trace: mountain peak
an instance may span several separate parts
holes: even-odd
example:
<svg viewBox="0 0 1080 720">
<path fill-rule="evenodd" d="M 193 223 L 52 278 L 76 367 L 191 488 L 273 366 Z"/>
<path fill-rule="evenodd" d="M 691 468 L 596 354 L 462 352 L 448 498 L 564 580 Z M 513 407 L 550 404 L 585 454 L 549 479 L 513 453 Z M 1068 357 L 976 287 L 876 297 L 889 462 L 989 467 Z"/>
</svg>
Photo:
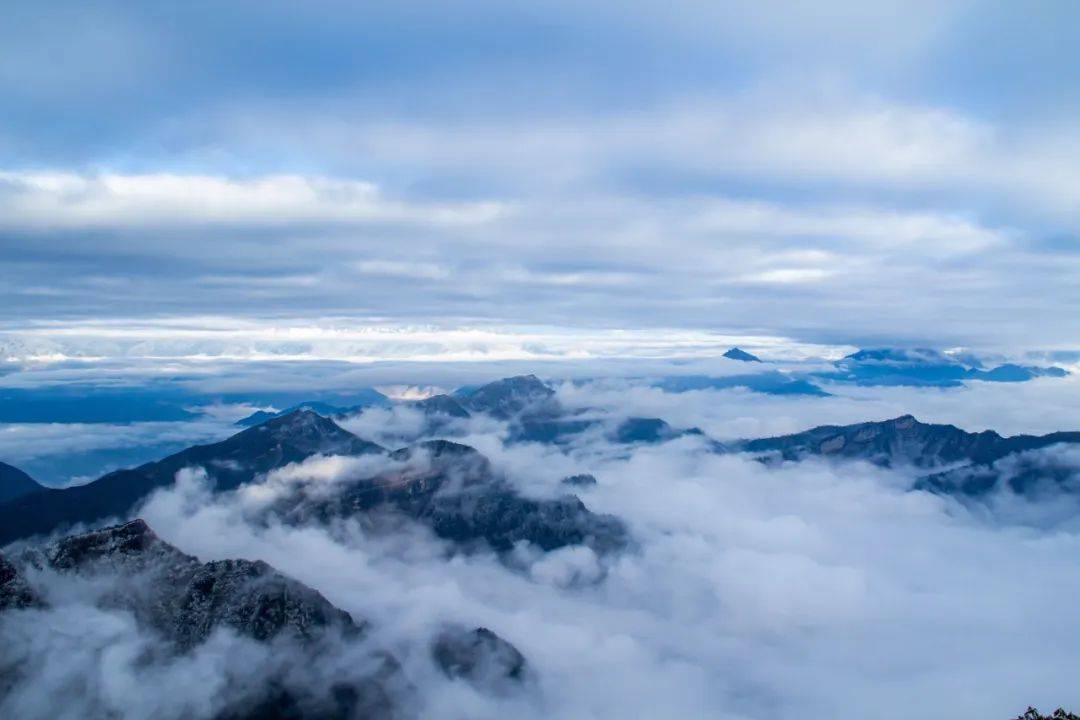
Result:
<svg viewBox="0 0 1080 720">
<path fill-rule="evenodd" d="M 745 362 L 762 362 L 760 358 L 737 347 L 732 347 L 723 354 L 723 357 L 733 360 Z"/>
<path fill-rule="evenodd" d="M 553 399 L 556 392 L 532 374 L 504 378 L 485 385 L 468 394 L 465 400 L 470 409 L 505 419 L 537 406 L 545 404 Z"/>
<path fill-rule="evenodd" d="M 25 495 L 45 489 L 25 472 L 11 465 L 0 462 L 0 503 L 15 499 Z"/>
</svg>

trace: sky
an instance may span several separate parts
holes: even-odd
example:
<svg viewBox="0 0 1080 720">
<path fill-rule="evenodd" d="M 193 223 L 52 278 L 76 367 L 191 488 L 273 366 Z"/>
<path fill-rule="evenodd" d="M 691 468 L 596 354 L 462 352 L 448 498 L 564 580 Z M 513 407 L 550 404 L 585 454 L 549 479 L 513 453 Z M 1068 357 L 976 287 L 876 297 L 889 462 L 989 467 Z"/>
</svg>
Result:
<svg viewBox="0 0 1080 720">
<path fill-rule="evenodd" d="M 5 2 L 0 29 L 0 401 L 86 402 L 95 407 L 169 399 L 191 417 L 0 423 L 0 456 L 51 486 L 66 486 L 233 434 L 247 413 L 374 386 L 401 400 L 531 371 L 551 382 L 564 406 L 610 419 L 656 416 L 724 442 L 900 416 L 1011 435 L 1075 429 L 1080 390 L 1080 4 L 1068 0 L 686 1 L 430 1 Z M 1078 474 L 1050 495 L 1023 499 L 1002 486 L 983 505 L 911 490 L 911 470 L 813 461 L 767 465 L 740 454 L 718 455 L 697 435 L 655 445 L 615 446 L 596 433 L 566 447 L 508 443 L 503 423 L 474 417 L 455 429 L 529 498 L 565 493 L 562 477 L 588 471 L 599 481 L 577 491 L 591 510 L 617 515 L 633 533 L 635 551 L 604 559 L 583 546 L 504 559 L 487 552 L 457 554 L 422 528 L 382 538 L 355 524 L 287 526 L 252 514 L 248 494 L 301 484 L 317 493 L 341 479 L 350 459 L 317 457 L 279 469 L 238 494 L 210 495 L 205 473 L 190 467 L 138 509 L 162 537 L 201 559 L 262 558 L 373 625 L 374 638 L 401 658 L 427 716 L 599 718 L 640 715 L 713 718 L 1012 717 L 1028 705 L 1077 707 Z M 212 717 L 229 678 L 254 676 L 281 659 L 226 634 L 177 661 L 127 615 L 98 602 L 103 587 L 81 578 L 45 578 L 54 607 L 0 626 L 0 667 L 35 671 L 8 688 L 0 708 L 20 717 Z M 768 395 L 737 388 L 665 392 L 651 378 L 751 372 L 720 354 L 735 344 L 763 357 L 762 370 L 810 374 L 862 346 L 972 349 L 991 366 L 1009 360 L 1067 366 L 1067 376 L 944 387 L 826 385 L 829 396 Z M 437 675 L 424 644 L 445 621 L 490 627 L 522 649 L 538 676 L 529 694 L 489 697 Z M 346 429 L 393 448 L 422 431 L 417 412 L 399 404 L 341 420 Z M 1057 447 L 1042 459 L 1080 467 L 1075 449 Z"/>
<path fill-rule="evenodd" d="M 0 344 L 7 359 L 37 358 L 327 356 L 310 337 L 376 335 L 381 341 L 348 358 L 461 360 L 604 355 L 596 339 L 622 338 L 621 353 L 651 356 L 748 337 L 790 348 L 889 344 L 987 348 L 1009 352 L 1075 350 L 1080 344 L 1080 56 L 1072 39 L 1080 9 L 1072 2 L 636 2 L 429 2 L 35 3 L 12 0 L 0 29 Z"/>
</svg>

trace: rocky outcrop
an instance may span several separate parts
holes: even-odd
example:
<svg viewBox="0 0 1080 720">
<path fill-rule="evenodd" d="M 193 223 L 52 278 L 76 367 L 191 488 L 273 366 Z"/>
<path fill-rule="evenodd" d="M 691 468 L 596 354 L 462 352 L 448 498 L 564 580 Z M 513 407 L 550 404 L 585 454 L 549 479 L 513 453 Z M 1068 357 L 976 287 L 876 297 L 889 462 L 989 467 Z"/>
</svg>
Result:
<svg viewBox="0 0 1080 720">
<path fill-rule="evenodd" d="M 577 487 L 587 487 L 597 485 L 597 481 L 596 476 L 586 473 L 564 477 L 561 482 L 566 485 Z"/>
<path fill-rule="evenodd" d="M 1080 720 L 1080 716 L 1060 708 L 1054 711 L 1051 715 L 1045 716 L 1040 713 L 1033 707 L 1029 707 L 1023 714 L 1015 718 L 1015 720 Z"/>
<path fill-rule="evenodd" d="M 389 458 L 401 464 L 374 476 L 340 480 L 335 485 L 336 493 L 328 497 L 312 497 L 300 488 L 278 501 L 272 511 L 293 522 L 385 513 L 402 515 L 428 525 L 437 535 L 466 548 L 481 542 L 500 552 L 510 550 L 518 542 L 527 541 L 546 551 L 582 543 L 604 553 L 624 547 L 627 541 L 626 529 L 616 517 L 594 514 L 573 494 L 551 500 L 522 497 L 507 480 L 493 471 L 488 459 L 471 447 L 443 440 L 422 443 L 393 452 Z"/>
<path fill-rule="evenodd" d="M 46 573 L 72 574 L 90 579 L 94 601 L 103 608 L 131 611 L 140 628 L 163 640 L 175 655 L 193 651 L 221 629 L 267 645 L 266 667 L 256 676 L 245 676 L 241 687 L 233 688 L 217 716 L 218 720 L 262 720 L 266 718 L 397 718 L 402 693 L 409 689 L 396 660 L 387 653 L 366 646 L 366 623 L 358 622 L 326 600 L 320 593 L 282 574 L 262 561 L 227 560 L 202 563 L 158 538 L 144 521 L 135 521 L 74 536 L 45 547 L 24 552 L 21 560 Z M 47 607 L 47 601 L 29 589 L 14 564 L 0 558 L 0 610 L 8 611 L 31 606 Z M 5 663 L 0 663 L 0 687 L 13 679 L 4 675 Z M 352 664 L 344 668 L 338 656 L 346 651 Z"/>
<path fill-rule="evenodd" d="M 1080 432 L 1063 432 L 1040 436 L 1023 435 L 1004 437 L 993 431 L 970 433 L 951 425 L 921 423 L 909 414 L 890 420 L 842 426 L 821 426 L 797 434 L 746 441 L 739 444 L 736 449 L 754 453 L 773 453 L 787 460 L 797 460 L 813 455 L 839 458 L 860 459 L 884 466 L 910 465 L 919 468 L 935 468 L 957 463 L 988 464 L 1013 453 L 1041 448 L 1060 443 L 1080 443 Z"/>
<path fill-rule="evenodd" d="M 764 461 L 779 460 L 795 461 L 812 456 L 867 461 L 883 467 L 908 467 L 921 474 L 913 484 L 914 489 L 973 497 L 987 494 L 1006 483 L 1012 492 L 1023 495 L 1033 495 L 1043 491 L 1076 490 L 1080 485 L 1080 454 L 1054 452 L 1055 447 L 1080 446 L 1080 432 L 1059 432 L 1041 436 L 1023 435 L 1004 437 L 993 431 L 970 433 L 951 425 L 925 424 L 906 414 L 891 420 L 843 426 L 822 426 L 797 434 L 741 442 L 735 449 L 758 454 Z"/>
<path fill-rule="evenodd" d="M 544 412 L 554 401 L 555 392 L 534 375 L 524 375 L 501 379 L 467 392 L 459 391 L 457 397 L 469 410 L 487 414 L 500 419 L 507 419 L 526 413 Z"/>
<path fill-rule="evenodd" d="M 0 555 L 0 612 L 11 609 L 18 609 L 42 605 L 42 601 L 38 593 L 31 588 L 18 568 L 10 562 L 2 555 Z"/>
<path fill-rule="evenodd" d="M 360 439 L 312 411 L 300 410 L 241 432 L 219 443 L 192 447 L 161 460 L 132 469 L 116 471 L 88 484 L 71 488 L 43 490 L 0 505 L 0 546 L 18 539 L 51 532 L 80 523 L 91 524 L 105 519 L 127 517 L 138 502 L 155 490 L 173 484 L 177 471 L 191 467 L 201 467 L 209 474 L 218 490 L 233 489 L 267 472 L 318 454 L 356 455 L 385 452 L 380 446 Z"/>
<path fill-rule="evenodd" d="M 330 627 L 352 635 L 363 628 L 346 613 L 336 608 L 316 591 L 275 571 L 262 561 L 227 560 L 202 563 L 160 539 L 142 519 L 128 523 L 66 538 L 40 550 L 27 552 L 26 559 L 41 569 L 115 578 L 117 590 L 105 596 L 109 605 L 132 611 L 139 620 L 182 648 L 190 648 L 204 641 L 218 628 L 225 627 L 245 636 L 264 642 L 284 633 L 301 640 L 313 640 Z"/>
<path fill-rule="evenodd" d="M 432 655 L 438 667 L 450 678 L 464 680 L 484 690 L 497 692 L 510 689 L 526 681 L 528 670 L 526 659 L 516 647 L 486 628 L 481 627 L 470 630 L 458 627 L 451 627 L 443 630 L 436 638 L 432 646 Z"/>
</svg>

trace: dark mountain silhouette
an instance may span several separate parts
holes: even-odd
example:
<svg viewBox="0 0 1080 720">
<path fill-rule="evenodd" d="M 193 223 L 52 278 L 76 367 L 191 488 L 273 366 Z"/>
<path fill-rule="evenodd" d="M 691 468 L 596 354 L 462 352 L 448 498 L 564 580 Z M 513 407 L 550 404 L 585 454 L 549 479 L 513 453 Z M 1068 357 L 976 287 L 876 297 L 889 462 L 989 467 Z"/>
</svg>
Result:
<svg viewBox="0 0 1080 720">
<path fill-rule="evenodd" d="M 1063 708 L 1059 708 L 1049 715 L 1043 715 L 1034 708 L 1030 706 L 1026 712 L 1021 715 L 1016 717 L 1015 720 L 1080 720 L 1080 715 L 1065 711 Z"/>
<path fill-rule="evenodd" d="M 516 647 L 486 628 L 481 627 L 470 630 L 458 627 L 451 627 L 443 630 L 432 645 L 432 654 L 437 666 L 450 678 L 462 679 L 481 689 L 495 692 L 518 685 L 526 679 L 528 668 L 525 657 Z"/>
<path fill-rule="evenodd" d="M 576 487 L 587 487 L 596 485 L 598 481 L 594 475 L 587 473 L 583 473 L 565 477 L 561 481 L 563 484 Z"/>
<path fill-rule="evenodd" d="M 909 414 L 890 420 L 842 426 L 822 426 L 791 435 L 744 441 L 736 447 L 741 450 L 759 453 L 778 453 L 783 459 L 798 460 L 811 455 L 859 459 L 885 466 L 907 464 L 922 468 L 933 468 L 961 462 L 987 464 L 1014 453 L 1046 447 L 1059 443 L 1080 443 L 1080 432 L 1060 432 L 1042 436 L 1023 435 L 1004 437 L 993 431 L 970 433 L 951 425 L 921 423 Z"/>
<path fill-rule="evenodd" d="M 5 558 L 3 554 L 0 554 L 0 614 L 5 610 L 41 606 L 43 601 L 40 595 L 30 587 L 20 569 Z"/>
<path fill-rule="evenodd" d="M 17 539 L 61 529 L 79 523 L 90 523 L 111 517 L 122 518 L 127 516 L 137 503 L 154 490 L 172 484 L 178 471 L 188 467 L 204 467 L 220 491 L 233 489 L 261 474 L 317 454 L 356 455 L 384 451 L 380 446 L 360 439 L 314 412 L 303 410 L 241 432 L 219 443 L 192 447 L 161 460 L 132 469 L 116 471 L 86 485 L 62 489 L 47 489 L 0 504 L 0 546 Z"/>
<path fill-rule="evenodd" d="M 922 472 L 913 487 L 938 493 L 977 496 L 990 492 L 1005 481 L 1014 493 L 1031 494 L 1043 490 L 1075 489 L 1080 470 L 1074 458 L 1040 452 L 1057 446 L 1080 443 L 1080 432 L 1057 432 L 1041 436 L 1023 435 L 1004 437 L 993 431 L 970 433 L 951 425 L 922 423 L 907 415 L 890 420 L 843 426 L 822 426 L 797 434 L 741 442 L 736 448 L 748 452 L 795 461 L 811 456 L 864 460 L 885 467 L 913 467 Z"/>
<path fill-rule="evenodd" d="M 746 362 L 762 362 L 760 358 L 737 347 L 732 347 L 723 354 L 723 357 L 734 360 Z"/>
<path fill-rule="evenodd" d="M 658 382 L 657 386 L 668 392 L 685 392 L 695 390 L 744 388 L 756 392 L 772 395 L 800 395 L 821 397 L 830 396 L 827 392 L 808 380 L 788 375 L 777 370 L 753 374 L 715 377 L 702 375 L 670 376 Z"/>
<path fill-rule="evenodd" d="M 0 504 L 26 495 L 44 490 L 45 488 L 34 480 L 28 474 L 13 466 L 0 461 Z"/>
<path fill-rule="evenodd" d="M 956 387 L 970 380 L 994 382 L 1024 382 L 1041 376 L 1062 377 L 1068 374 L 1062 368 L 1004 364 L 985 370 L 981 362 L 970 356 L 949 355 L 927 348 L 904 349 L 896 348 L 862 349 L 835 362 L 835 371 L 820 373 L 815 376 L 834 381 L 851 382 L 862 385 L 898 385 Z"/>
</svg>

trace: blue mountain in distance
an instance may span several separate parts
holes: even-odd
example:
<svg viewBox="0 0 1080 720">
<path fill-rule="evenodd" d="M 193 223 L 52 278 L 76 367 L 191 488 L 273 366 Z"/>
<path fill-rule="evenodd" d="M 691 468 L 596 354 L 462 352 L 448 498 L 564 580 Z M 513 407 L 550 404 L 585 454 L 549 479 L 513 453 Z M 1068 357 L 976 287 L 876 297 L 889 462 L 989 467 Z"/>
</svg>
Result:
<svg viewBox="0 0 1080 720">
<path fill-rule="evenodd" d="M 234 423 L 239 427 L 253 427 L 274 419 L 284 417 L 295 412 L 304 410 L 313 412 L 321 416 L 329 418 L 349 414 L 350 408 L 341 407 L 317 401 L 298 404 L 277 412 L 258 411 Z"/>
<path fill-rule="evenodd" d="M 555 391 L 532 374 L 505 378 L 477 387 L 461 388 L 454 393 L 454 398 L 465 407 L 474 412 L 485 413 L 500 419 L 506 419 L 525 412 L 546 413 L 553 408 Z"/>
<path fill-rule="evenodd" d="M 670 376 L 660 381 L 657 386 L 668 392 L 683 392 L 695 390 L 742 388 L 756 392 L 772 395 L 796 395 L 826 397 L 830 394 L 809 380 L 789 375 L 775 370 L 753 374 L 726 376 L 712 376 L 700 375 Z"/>
<path fill-rule="evenodd" d="M 452 418 L 468 418 L 472 415 L 461 402 L 452 396 L 444 394 L 439 394 L 421 400 L 409 401 L 406 405 L 422 412 L 426 415 L 441 415 Z"/>
<path fill-rule="evenodd" d="M 301 402 L 280 411 L 272 412 L 260 410 L 236 422 L 237 427 L 252 427 L 276 418 L 281 418 L 301 410 L 308 410 L 327 418 L 341 417 L 357 413 L 368 407 L 391 405 L 390 399 L 374 389 L 368 388 L 349 398 L 353 403 L 346 405 L 339 405 L 317 400 Z"/>
<path fill-rule="evenodd" d="M 1080 467 L 1066 458 L 1041 458 L 1039 462 L 1028 462 L 1034 452 L 1055 446 L 1080 444 L 1080 432 L 1057 432 L 1039 436 L 1029 435 L 1003 436 L 991 430 L 973 433 L 948 424 L 924 424 L 909 414 L 894 419 L 843 426 L 821 426 L 790 435 L 742 441 L 732 446 L 732 450 L 757 454 L 764 460 L 800 461 L 813 456 L 835 459 L 862 460 L 884 467 L 907 467 L 916 469 L 920 476 L 913 487 L 946 494 L 980 495 L 991 491 L 1004 479 L 1014 492 L 1023 494 L 1043 482 L 1065 489 L 1076 485 L 1072 481 L 1080 476 Z"/>
<path fill-rule="evenodd" d="M 191 447 L 161 460 L 130 469 L 111 472 L 88 484 L 60 489 L 46 489 L 24 495 L 0 504 L 0 546 L 19 538 L 50 532 L 58 528 L 114 517 L 123 517 L 153 490 L 171 485 L 178 471 L 190 467 L 204 467 L 211 471 L 219 490 L 233 489 L 259 475 L 294 462 L 299 462 L 315 454 L 357 455 L 384 452 L 380 446 L 360 439 L 329 420 L 309 411 L 300 411 L 248 429 L 218 443 Z"/>
<path fill-rule="evenodd" d="M 38 483 L 26 473 L 20 469 L 0 461 L 0 504 L 45 489 Z"/>
<path fill-rule="evenodd" d="M 724 357 L 733 360 L 748 362 L 762 362 L 760 358 L 737 347 L 732 347 L 722 355 Z"/>
<path fill-rule="evenodd" d="M 1069 373 L 1060 367 L 1041 367 L 1006 363 L 986 370 L 978 359 L 970 355 L 948 355 L 932 349 L 875 348 L 861 350 L 851 354 L 834 363 L 835 371 L 815 373 L 813 377 L 836 382 L 848 382 L 866 386 L 917 386 L 960 387 L 965 381 L 977 380 L 989 382 L 1023 382 L 1039 377 L 1063 377 Z"/>
</svg>

